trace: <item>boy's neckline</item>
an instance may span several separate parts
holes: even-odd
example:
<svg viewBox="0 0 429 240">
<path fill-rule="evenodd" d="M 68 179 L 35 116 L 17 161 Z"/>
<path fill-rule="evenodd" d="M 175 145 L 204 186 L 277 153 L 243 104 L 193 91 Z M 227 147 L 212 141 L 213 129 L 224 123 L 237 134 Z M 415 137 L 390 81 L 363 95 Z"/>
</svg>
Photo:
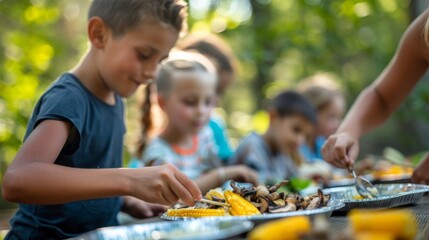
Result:
<svg viewBox="0 0 429 240">
<path fill-rule="evenodd" d="M 73 73 L 71 72 L 67 72 L 63 74 L 69 76 L 79 84 L 87 93 L 97 101 L 108 107 L 113 107 L 117 106 L 118 102 L 116 98 L 115 96 L 115 102 L 114 104 L 110 104 L 104 101 L 98 97 L 89 89 L 88 88 L 80 79 L 80 78 Z"/>
</svg>

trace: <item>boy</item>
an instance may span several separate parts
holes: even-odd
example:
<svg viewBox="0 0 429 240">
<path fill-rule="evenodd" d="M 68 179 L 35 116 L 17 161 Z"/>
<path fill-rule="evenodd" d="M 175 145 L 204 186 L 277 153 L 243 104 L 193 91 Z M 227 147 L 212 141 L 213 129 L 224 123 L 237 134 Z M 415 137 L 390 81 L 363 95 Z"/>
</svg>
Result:
<svg viewBox="0 0 429 240">
<path fill-rule="evenodd" d="M 72 237 L 97 228 L 117 224 L 116 215 L 122 209 L 131 213 L 134 209 L 130 209 L 136 202 L 129 203 L 130 197 L 124 198 L 122 203 L 118 196 L 127 195 L 151 202 L 168 205 L 180 200 L 192 206 L 195 199 L 200 199 L 201 194 L 196 185 L 172 165 L 135 169 L 119 169 L 122 165 L 122 146 L 125 129 L 123 116 L 124 106 L 121 97 L 131 96 L 140 84 L 144 84 L 155 77 L 155 73 L 158 63 L 167 56 L 185 25 L 186 21 L 186 5 L 180 0 L 94 0 L 90 6 L 87 32 L 91 47 L 80 63 L 69 73 L 65 73 L 54 82 L 37 103 L 27 128 L 24 143 L 4 175 L 2 188 L 4 200 L 20 203 L 19 209 L 11 221 L 11 229 L 5 239 L 60 239 Z"/>
<path fill-rule="evenodd" d="M 311 132 L 316 122 L 316 114 L 313 108 L 310 104 L 303 96 L 296 92 L 292 91 L 285 91 L 276 96 L 270 104 L 268 111 L 270 119 L 268 130 L 262 135 L 253 132 L 243 139 L 230 162 L 232 164 L 245 164 L 258 172 L 260 178 L 258 182 L 271 184 L 280 180 L 287 179 L 297 174 L 299 162 L 294 163 L 290 155 L 298 152 L 299 146 L 305 141 L 305 136 Z"/>
</svg>

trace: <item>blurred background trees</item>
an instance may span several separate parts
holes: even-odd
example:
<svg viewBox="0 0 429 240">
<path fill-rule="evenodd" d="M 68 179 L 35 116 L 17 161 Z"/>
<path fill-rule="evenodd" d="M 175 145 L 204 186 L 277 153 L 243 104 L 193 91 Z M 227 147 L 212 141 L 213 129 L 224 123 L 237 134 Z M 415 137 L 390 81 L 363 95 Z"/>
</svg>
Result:
<svg viewBox="0 0 429 240">
<path fill-rule="evenodd" d="M 237 143 L 241 136 L 253 130 L 261 131 L 267 124 L 267 119 L 261 112 L 261 103 L 281 89 L 294 86 L 303 79 L 319 73 L 329 73 L 345 91 L 349 107 L 360 91 L 377 77 L 392 57 L 403 32 L 410 22 L 429 5 L 427 0 L 335 0 L 331 1 L 313 0 L 189 0 L 190 10 L 190 31 L 218 33 L 229 42 L 240 62 L 239 73 L 233 86 L 229 89 L 222 105 L 233 143 Z M 27 120 L 37 99 L 45 88 L 61 73 L 73 67 L 86 50 L 86 14 L 89 0 L 0 0 L 0 174 L 3 172 L 18 150 L 25 132 Z M 361 157 L 367 154 L 380 154 L 384 146 L 393 146 L 406 155 L 429 149 L 428 126 L 429 87 L 425 79 L 416 88 L 397 113 L 382 127 L 362 139 Z M 129 99 L 128 138 L 135 134 L 136 126 L 134 99 Z"/>
</svg>

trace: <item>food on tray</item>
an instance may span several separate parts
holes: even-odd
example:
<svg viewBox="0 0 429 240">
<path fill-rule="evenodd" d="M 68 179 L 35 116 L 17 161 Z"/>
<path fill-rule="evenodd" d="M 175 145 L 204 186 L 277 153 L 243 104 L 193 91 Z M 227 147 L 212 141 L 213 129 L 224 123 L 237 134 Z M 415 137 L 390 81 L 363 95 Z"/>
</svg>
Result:
<svg viewBox="0 0 429 240">
<path fill-rule="evenodd" d="M 379 179 L 398 176 L 411 176 L 413 172 L 413 168 L 411 167 L 404 166 L 398 165 L 386 165 L 388 166 L 378 167 L 380 168 L 374 170 L 373 173 L 374 178 Z"/>
<path fill-rule="evenodd" d="M 231 181 L 231 186 L 233 190 L 229 190 L 213 189 L 209 191 L 201 201 L 198 201 L 194 207 L 183 207 L 176 209 L 169 209 L 166 214 L 167 216 L 184 217 L 229 216 L 227 215 L 238 216 L 255 215 L 267 213 L 274 213 L 287 212 L 301 210 L 308 210 L 320 208 L 327 205 L 331 198 L 330 194 L 325 194 L 319 189 L 317 193 L 309 196 L 302 196 L 298 194 L 278 191 L 282 186 L 288 184 L 289 180 L 285 180 L 270 186 L 261 185 L 256 187 L 250 187 L 246 188 L 237 186 L 235 182 Z M 217 210 L 215 211 L 207 211 L 209 210 Z"/>
<path fill-rule="evenodd" d="M 372 232 L 388 234 L 392 237 L 389 239 L 400 239 L 409 240 L 415 239 L 417 232 L 417 224 L 411 212 L 404 210 L 391 210 L 365 211 L 353 209 L 348 214 L 349 221 L 350 221 L 353 232 Z"/>
<path fill-rule="evenodd" d="M 249 234 L 248 237 L 251 240 L 274 239 L 297 239 L 307 233 L 311 231 L 311 223 L 309 217 L 305 216 L 293 216 L 295 217 L 285 218 L 281 219 L 262 224 L 253 229 Z"/>
<path fill-rule="evenodd" d="M 194 218 L 199 217 L 218 216 L 223 216 L 227 215 L 227 213 L 223 208 L 213 209 L 206 209 L 186 208 L 182 208 L 180 209 L 168 209 L 166 215 L 167 213 L 167 216 L 189 217 L 193 217 Z"/>
<path fill-rule="evenodd" d="M 392 240 L 396 239 L 409 240 L 415 239 L 417 232 L 417 224 L 411 212 L 403 209 L 370 211 L 368 210 L 360 210 L 354 209 L 348 213 L 347 218 L 351 224 L 340 231 L 332 231 L 331 224 L 325 215 L 316 215 L 312 220 L 307 216 L 298 216 L 271 221 L 260 225 L 254 228 L 248 235 L 249 240 L 268 239 L 320 240 L 320 239 L 365 240 L 372 239 L 383 240 Z"/>
</svg>

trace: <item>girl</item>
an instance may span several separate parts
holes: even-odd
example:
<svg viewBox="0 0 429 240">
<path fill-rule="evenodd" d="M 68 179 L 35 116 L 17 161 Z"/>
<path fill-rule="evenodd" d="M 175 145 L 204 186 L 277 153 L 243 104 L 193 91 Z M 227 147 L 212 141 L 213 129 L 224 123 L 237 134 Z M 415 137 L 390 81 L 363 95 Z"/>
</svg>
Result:
<svg viewBox="0 0 429 240">
<path fill-rule="evenodd" d="M 180 169 L 190 178 L 195 180 L 203 193 L 211 189 L 220 186 L 225 180 L 230 179 L 256 184 L 257 174 L 252 170 L 244 166 L 219 167 L 220 165 L 212 133 L 207 124 L 209 120 L 215 101 L 217 81 L 214 67 L 207 58 L 196 53 L 177 52 L 161 64 L 158 77 L 156 78 L 157 98 L 158 104 L 165 114 L 167 119 L 166 127 L 161 131 L 160 135 L 152 140 L 143 151 L 142 160 L 142 165 L 149 166 L 160 165 L 166 163 L 171 163 Z M 151 93 L 146 95 L 146 108 L 144 113 L 149 114 Z M 146 136 L 145 127 L 141 135 Z M 149 115 L 142 119 L 149 119 Z M 144 127 L 148 123 L 143 122 Z"/>
<path fill-rule="evenodd" d="M 217 72 L 218 80 L 216 91 L 216 103 L 217 107 L 225 93 L 234 80 L 236 74 L 237 60 L 227 42 L 218 36 L 213 34 L 203 34 L 201 35 L 189 35 L 178 43 L 178 47 L 186 51 L 196 52 L 202 54 L 210 60 L 216 68 Z M 218 157 L 225 162 L 233 155 L 233 149 L 229 141 L 225 122 L 223 118 L 214 111 L 209 121 L 209 125 L 213 132 L 215 141 L 218 151 Z"/>
<path fill-rule="evenodd" d="M 275 97 L 270 104 L 268 111 L 270 119 L 268 130 L 262 135 L 253 132 L 243 139 L 230 162 L 232 164 L 245 164 L 258 171 L 261 182 L 268 183 L 278 182 L 280 180 L 287 179 L 298 175 L 298 167 L 301 163 L 293 160 L 298 150 L 300 145 L 304 142 L 305 137 L 312 129 L 316 121 L 316 115 L 313 108 L 307 100 L 299 93 L 292 91 L 284 91 Z"/>
<path fill-rule="evenodd" d="M 313 84 L 302 90 L 301 92 L 312 105 L 316 111 L 317 115 L 317 124 L 314 132 L 309 135 L 305 144 L 300 147 L 300 150 L 306 161 L 313 162 L 323 159 L 321 152 L 321 148 L 328 136 L 335 132 L 339 125 L 345 110 L 345 100 L 340 91 L 325 86 Z"/>
</svg>

